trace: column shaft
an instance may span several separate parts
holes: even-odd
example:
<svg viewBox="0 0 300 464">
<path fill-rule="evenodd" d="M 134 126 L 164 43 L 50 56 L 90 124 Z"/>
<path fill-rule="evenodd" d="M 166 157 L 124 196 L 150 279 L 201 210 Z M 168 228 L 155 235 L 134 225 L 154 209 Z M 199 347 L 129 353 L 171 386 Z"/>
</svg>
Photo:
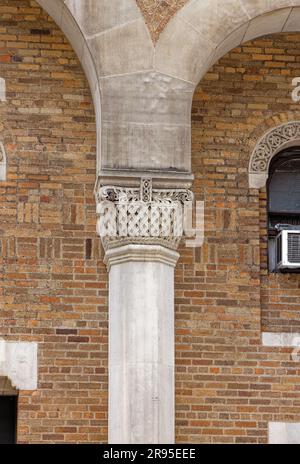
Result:
<svg viewBox="0 0 300 464">
<path fill-rule="evenodd" d="M 157 246 L 129 245 L 109 252 L 108 262 L 111 262 L 109 274 L 109 305 L 110 309 L 109 322 L 109 441 L 112 445 L 116 443 L 137 444 L 162 444 L 174 443 L 174 268 L 179 253 Z"/>
</svg>

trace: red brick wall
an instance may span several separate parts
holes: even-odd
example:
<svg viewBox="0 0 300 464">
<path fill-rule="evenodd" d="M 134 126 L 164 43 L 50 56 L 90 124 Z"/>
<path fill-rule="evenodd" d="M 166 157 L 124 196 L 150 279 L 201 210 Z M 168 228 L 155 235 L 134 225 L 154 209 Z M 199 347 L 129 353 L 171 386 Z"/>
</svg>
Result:
<svg viewBox="0 0 300 464">
<path fill-rule="evenodd" d="M 89 87 L 77 58 L 60 30 L 34 2 L 29 0 L 0 0 L 0 76 L 6 79 L 8 104 L 1 103 L 0 137 L 5 140 L 8 157 L 8 181 L 0 184 L 0 228 L 1 318 L 0 335 L 9 340 L 35 341 L 39 343 L 39 388 L 37 392 L 21 392 L 19 400 L 18 423 L 18 438 L 20 442 L 105 442 L 107 435 L 107 275 L 101 259 L 100 244 L 95 232 L 95 209 L 93 189 L 96 176 L 95 121 Z"/>
<path fill-rule="evenodd" d="M 183 442 L 223 442 L 246 443 L 267 442 L 268 421 L 300 421 L 300 364 L 291 360 L 291 349 L 265 348 L 261 347 L 261 331 L 288 331 L 300 329 L 299 291 L 300 275 L 287 276 L 268 274 L 266 266 L 266 194 L 248 188 L 248 166 L 252 149 L 267 129 L 288 119 L 299 118 L 299 105 L 291 100 L 292 78 L 300 75 L 300 57 L 299 34 L 267 37 L 237 48 L 219 61 L 207 74 L 195 92 L 192 114 L 193 128 L 193 171 L 195 175 L 194 189 L 198 200 L 205 200 L 206 216 L 206 233 L 205 244 L 201 250 L 182 249 L 182 257 L 177 270 L 176 291 L 176 336 L 177 440 Z"/>
</svg>

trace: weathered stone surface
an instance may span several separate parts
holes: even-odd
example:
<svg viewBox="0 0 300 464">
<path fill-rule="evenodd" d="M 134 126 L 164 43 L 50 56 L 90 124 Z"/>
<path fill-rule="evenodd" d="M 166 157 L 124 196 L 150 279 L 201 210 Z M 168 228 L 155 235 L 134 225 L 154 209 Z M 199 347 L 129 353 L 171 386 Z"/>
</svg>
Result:
<svg viewBox="0 0 300 464">
<path fill-rule="evenodd" d="M 228 35 L 216 49 L 214 53 L 211 58 L 211 63 L 210 61 L 209 66 L 213 65 L 214 63 L 236 47 L 238 45 L 242 43 L 244 37 L 250 23 L 246 23 L 241 26 Z"/>
<path fill-rule="evenodd" d="M 143 71 L 148 70 L 153 68 L 153 46 L 142 19 L 140 19 L 112 29 L 88 39 L 88 43 L 96 65 L 97 72 L 99 77 L 110 76 Z"/>
<path fill-rule="evenodd" d="M 285 8 L 271 13 L 267 13 L 257 17 L 250 21 L 247 31 L 243 39 L 243 43 L 253 39 L 261 36 L 278 32 L 282 31 L 285 24 L 291 13 L 291 8 Z"/>
<path fill-rule="evenodd" d="M 291 13 L 285 25 L 283 30 L 284 32 L 293 31 L 297 31 L 299 30 L 300 18 L 300 8 L 293 8 Z"/>
<path fill-rule="evenodd" d="M 108 30 L 141 18 L 141 14 L 136 4 L 135 0 L 86 0 L 83 2 L 79 0 L 65 0 L 65 3 L 73 15 L 80 26 L 83 33 L 87 36 L 91 36 Z"/>
<path fill-rule="evenodd" d="M 251 19 L 260 15 L 283 8 L 294 6 L 299 6 L 300 4 L 299 0 L 239 0 L 248 15 Z"/>
<path fill-rule="evenodd" d="M 158 43 L 156 47 L 155 62 L 155 68 L 160 72 L 168 74 L 174 77 L 191 82 L 197 82 L 199 75 L 211 56 L 214 50 L 214 45 L 210 42 L 195 29 L 186 22 L 181 20 L 179 16 L 176 16 L 165 31 Z"/>
<path fill-rule="evenodd" d="M 148 72 L 135 75 L 126 75 L 102 80 L 102 102 L 103 122 L 102 145 L 102 167 L 107 168 L 160 169 L 189 171 L 190 167 L 188 154 L 190 133 L 190 111 L 193 92 L 193 85 L 166 75 L 154 72 Z"/>
<path fill-rule="evenodd" d="M 190 127 L 185 125 L 178 126 L 168 125 L 146 124 L 130 122 L 117 124 L 117 123 L 104 121 L 102 131 L 102 156 L 101 165 L 103 169 L 161 170 L 172 171 L 183 171 L 190 172 L 190 159 L 187 155 L 190 149 Z"/>
<path fill-rule="evenodd" d="M 177 17 L 186 21 L 200 33 L 203 38 L 215 45 L 218 45 L 222 39 L 249 20 L 249 18 L 241 3 L 235 0 L 191 0 L 182 10 L 178 12 Z"/>
</svg>

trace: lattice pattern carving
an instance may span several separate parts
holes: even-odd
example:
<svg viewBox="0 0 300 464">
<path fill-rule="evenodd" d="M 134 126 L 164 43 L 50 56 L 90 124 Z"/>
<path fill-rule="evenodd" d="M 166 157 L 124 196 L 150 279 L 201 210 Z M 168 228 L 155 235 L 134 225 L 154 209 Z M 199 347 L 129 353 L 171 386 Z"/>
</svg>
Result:
<svg viewBox="0 0 300 464">
<path fill-rule="evenodd" d="M 273 156 L 283 149 L 289 144 L 300 140 L 300 121 L 294 121 L 275 128 L 264 136 L 257 145 L 252 155 L 250 162 L 250 173 L 257 174 L 268 173 L 269 164 Z"/>
<path fill-rule="evenodd" d="M 97 226 L 98 232 L 106 249 L 120 245 L 120 243 L 150 243 L 161 244 L 172 249 L 176 249 L 183 234 L 184 212 L 184 203 L 193 201 L 193 195 L 190 191 L 182 189 L 174 190 L 160 189 L 152 189 L 152 179 L 142 179 L 140 189 L 134 188 L 106 187 L 102 187 L 97 194 L 97 209 L 98 217 Z"/>
</svg>

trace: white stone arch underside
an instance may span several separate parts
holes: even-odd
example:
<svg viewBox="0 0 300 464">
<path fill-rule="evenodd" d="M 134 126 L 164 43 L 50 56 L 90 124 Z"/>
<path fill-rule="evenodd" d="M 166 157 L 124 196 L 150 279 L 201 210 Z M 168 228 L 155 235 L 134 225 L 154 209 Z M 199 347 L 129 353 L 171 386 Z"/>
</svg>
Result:
<svg viewBox="0 0 300 464">
<path fill-rule="evenodd" d="M 265 186 L 269 175 L 269 168 L 273 157 L 283 150 L 293 146 L 300 146 L 300 120 L 295 120 L 277 126 L 266 132 L 257 144 L 251 156 L 249 166 L 249 187 L 252 188 L 259 189 Z"/>
<path fill-rule="evenodd" d="M 140 121 L 140 115 L 138 115 L 136 99 L 132 94 L 135 82 L 135 76 L 143 72 L 154 69 L 154 47 L 151 37 L 140 10 L 135 0 L 36 0 L 39 5 L 52 17 L 71 43 L 82 65 L 90 85 L 95 108 L 97 129 L 97 173 L 106 165 L 110 168 L 118 167 L 117 156 L 121 159 L 125 167 L 130 163 L 126 142 L 131 146 L 132 142 L 130 135 L 132 128 L 130 124 L 136 128 Z"/>
<path fill-rule="evenodd" d="M 156 48 L 156 69 L 166 74 L 179 78 L 197 85 L 210 67 L 221 57 L 242 43 L 264 35 L 282 32 L 300 31 L 300 0 L 190 0 L 173 18 L 161 35 Z"/>
</svg>

